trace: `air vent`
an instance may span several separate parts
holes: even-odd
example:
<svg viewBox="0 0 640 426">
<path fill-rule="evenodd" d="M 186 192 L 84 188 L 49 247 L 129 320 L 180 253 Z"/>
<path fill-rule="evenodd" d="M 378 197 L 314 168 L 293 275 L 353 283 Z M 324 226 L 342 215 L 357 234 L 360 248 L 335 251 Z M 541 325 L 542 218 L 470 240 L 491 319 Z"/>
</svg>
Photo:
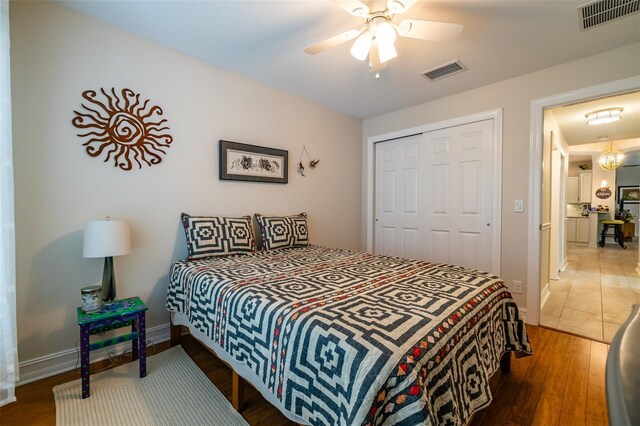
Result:
<svg viewBox="0 0 640 426">
<path fill-rule="evenodd" d="M 421 75 L 431 81 L 435 81 L 458 73 L 466 70 L 467 68 L 458 60 L 454 61 L 446 64 L 436 68 L 421 73 Z"/>
<path fill-rule="evenodd" d="M 597 0 L 578 7 L 578 12 L 581 24 L 581 29 L 584 30 L 622 17 L 640 11 L 640 0 Z"/>
</svg>

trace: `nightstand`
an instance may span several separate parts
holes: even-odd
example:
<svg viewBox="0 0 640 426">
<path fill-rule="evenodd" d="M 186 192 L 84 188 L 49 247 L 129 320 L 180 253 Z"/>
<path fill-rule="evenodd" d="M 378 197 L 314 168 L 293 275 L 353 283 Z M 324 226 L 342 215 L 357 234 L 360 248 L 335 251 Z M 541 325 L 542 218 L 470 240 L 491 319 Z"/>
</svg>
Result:
<svg viewBox="0 0 640 426">
<path fill-rule="evenodd" d="M 80 328 L 81 371 L 82 383 L 82 399 L 90 397 L 90 351 L 129 341 L 132 341 L 132 354 L 133 360 L 139 359 L 139 374 L 141 378 L 146 376 L 146 340 L 145 313 L 148 308 L 139 297 L 127 298 L 129 299 L 116 300 L 105 306 L 99 311 L 89 313 L 85 313 L 80 306 L 77 310 L 78 322 Z M 131 332 L 118 336 L 90 343 L 89 336 L 124 327 L 131 325 Z"/>
</svg>

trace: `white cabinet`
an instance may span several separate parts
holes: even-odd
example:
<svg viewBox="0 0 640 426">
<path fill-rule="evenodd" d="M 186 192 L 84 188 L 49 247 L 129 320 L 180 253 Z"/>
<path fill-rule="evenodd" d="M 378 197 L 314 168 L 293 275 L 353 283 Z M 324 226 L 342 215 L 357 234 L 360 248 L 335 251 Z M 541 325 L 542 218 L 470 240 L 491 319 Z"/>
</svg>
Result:
<svg viewBox="0 0 640 426">
<path fill-rule="evenodd" d="M 572 242 L 576 241 L 576 225 L 577 219 L 575 218 L 567 218 L 565 221 L 565 229 L 566 239 L 568 242 Z"/>
<path fill-rule="evenodd" d="M 576 242 L 589 243 L 589 232 L 590 222 L 589 218 L 565 218 L 565 228 L 566 240 L 569 242 Z"/>
<path fill-rule="evenodd" d="M 592 173 L 579 173 L 579 203 L 591 203 L 592 199 Z"/>
<path fill-rule="evenodd" d="M 576 241 L 578 242 L 589 243 L 589 230 L 590 220 L 587 218 L 582 219 L 581 217 L 576 220 Z"/>
<path fill-rule="evenodd" d="M 576 175 L 575 177 L 567 177 L 566 199 L 566 203 L 579 203 L 579 179 Z"/>
<path fill-rule="evenodd" d="M 566 203 L 591 203 L 592 199 L 592 173 L 580 173 L 579 176 L 569 177 L 567 178 L 566 197 Z"/>
</svg>

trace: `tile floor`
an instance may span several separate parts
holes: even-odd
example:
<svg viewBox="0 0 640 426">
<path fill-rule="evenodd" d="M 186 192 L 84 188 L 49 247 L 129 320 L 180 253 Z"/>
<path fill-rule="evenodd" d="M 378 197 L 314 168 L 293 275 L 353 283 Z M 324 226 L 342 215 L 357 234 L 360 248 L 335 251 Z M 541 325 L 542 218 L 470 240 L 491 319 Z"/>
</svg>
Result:
<svg viewBox="0 0 640 426">
<path fill-rule="evenodd" d="M 609 343 L 617 330 L 629 315 L 633 304 L 640 303 L 640 273 L 636 270 L 638 262 L 638 242 L 627 243 L 627 250 L 609 244 L 604 248 L 588 248 L 585 244 L 569 243 L 567 251 L 568 266 L 560 275 L 560 279 L 550 283 L 550 295 L 541 311 L 541 325 L 569 332 Z"/>
</svg>

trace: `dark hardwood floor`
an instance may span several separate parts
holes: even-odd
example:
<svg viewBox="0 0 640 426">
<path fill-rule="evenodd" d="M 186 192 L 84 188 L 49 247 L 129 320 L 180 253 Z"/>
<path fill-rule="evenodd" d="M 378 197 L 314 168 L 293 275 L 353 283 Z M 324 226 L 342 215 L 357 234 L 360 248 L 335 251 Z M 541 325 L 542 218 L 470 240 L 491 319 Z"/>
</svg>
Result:
<svg viewBox="0 0 640 426">
<path fill-rule="evenodd" d="M 607 425 L 604 372 L 608 345 L 541 327 L 527 326 L 535 356 L 512 360 L 512 370 L 510 374 L 500 373 L 493 401 L 489 407 L 476 415 L 472 421 L 472 425 Z M 0 425 L 55 425 L 55 407 L 52 390 L 53 386 L 80 378 L 79 369 L 18 387 L 16 391 L 18 401 L 0 408 Z M 183 336 L 183 348 L 228 399 L 231 394 L 231 370 L 189 336 Z M 294 425 L 249 385 L 246 395 L 246 407 L 242 414 L 251 425 Z M 156 345 L 156 352 L 169 348 L 169 342 Z M 96 363 L 91 368 L 97 370 L 107 364 Z M 148 356 L 153 356 L 153 350 L 149 350 Z"/>
</svg>

